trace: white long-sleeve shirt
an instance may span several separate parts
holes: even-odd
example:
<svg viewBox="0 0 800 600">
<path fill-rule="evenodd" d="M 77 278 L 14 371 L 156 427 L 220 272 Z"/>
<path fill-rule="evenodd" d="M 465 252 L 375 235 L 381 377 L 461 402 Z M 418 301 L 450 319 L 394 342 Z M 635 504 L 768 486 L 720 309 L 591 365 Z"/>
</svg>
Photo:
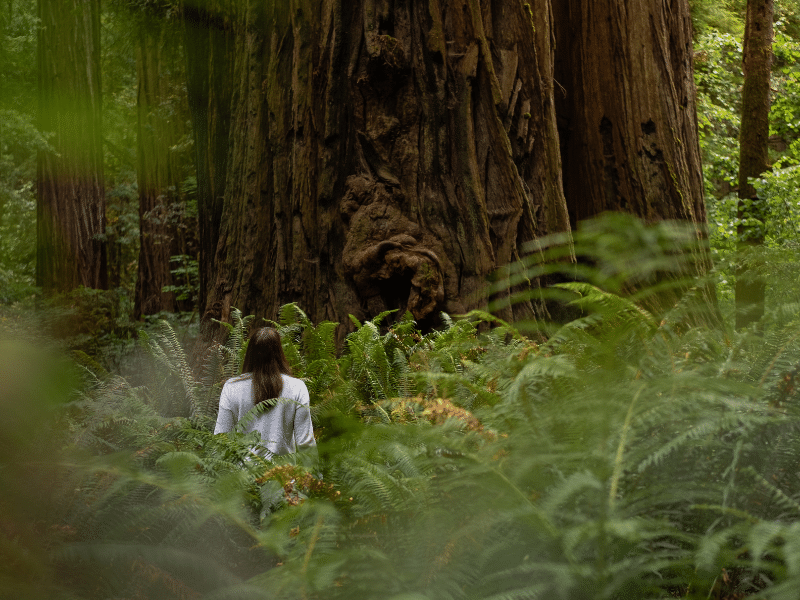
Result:
<svg viewBox="0 0 800 600">
<path fill-rule="evenodd" d="M 278 403 L 261 414 L 254 417 L 244 428 L 244 432 L 258 431 L 261 436 L 261 445 L 253 450 L 269 459 L 276 455 L 288 454 L 316 446 L 310 414 L 309 394 L 306 385 L 302 380 L 283 374 L 283 386 Z M 220 399 L 219 410 L 214 433 L 223 433 L 232 431 L 241 420 L 254 408 L 251 377 L 249 373 L 226 381 L 223 387 Z"/>
</svg>

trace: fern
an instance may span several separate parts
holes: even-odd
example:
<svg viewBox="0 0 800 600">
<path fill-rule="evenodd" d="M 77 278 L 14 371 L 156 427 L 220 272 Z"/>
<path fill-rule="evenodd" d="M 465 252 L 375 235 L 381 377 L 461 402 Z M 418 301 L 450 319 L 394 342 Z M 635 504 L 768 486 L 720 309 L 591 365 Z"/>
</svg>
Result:
<svg viewBox="0 0 800 600">
<path fill-rule="evenodd" d="M 190 367 L 185 353 L 174 330 L 167 321 L 159 321 L 160 331 L 151 336 L 142 331 L 140 338 L 142 344 L 157 361 L 180 382 L 184 393 L 184 400 L 190 415 L 197 414 L 199 408 L 198 397 L 199 386 Z"/>
<path fill-rule="evenodd" d="M 223 381 L 239 372 L 251 319 L 234 310 L 225 343 L 214 345 L 193 372 L 172 330 L 164 323 L 143 342 L 156 366 L 152 385 L 136 386 L 86 365 L 85 388 L 62 409 L 60 420 L 69 441 L 58 488 L 65 511 L 52 523 L 68 532 L 51 550 L 59 571 L 74 574 L 53 589 L 104 597 L 257 596 L 267 590 L 272 598 L 471 598 L 621 598 L 794 597 L 800 581 L 800 491 L 795 468 L 800 446 L 800 404 L 796 388 L 800 335 L 788 309 L 758 335 L 741 334 L 696 318 L 704 283 L 694 281 L 672 308 L 654 303 L 648 281 L 668 272 L 671 286 L 684 276 L 681 240 L 662 227 L 654 231 L 636 224 L 623 243 L 609 238 L 607 226 L 589 226 L 589 239 L 618 253 L 576 269 L 584 281 L 554 287 L 560 298 L 568 297 L 577 318 L 551 329 L 547 340 L 480 310 L 461 318 L 442 317 L 442 329 L 422 333 L 408 314 L 386 325 L 387 313 L 355 325 L 337 356 L 337 323 L 314 324 L 296 304 L 282 307 L 276 321 L 295 372 L 308 383 L 321 457 L 319 468 L 292 456 L 268 462 L 250 452 L 257 439 L 242 432 L 214 436 L 209 429 Z M 542 254 L 508 270 L 510 279 L 523 280 L 534 268 L 556 273 L 565 266 L 541 264 Z M 618 252 L 635 242 L 636 257 Z M 588 244 L 578 236 L 575 251 L 585 252 Z"/>
</svg>

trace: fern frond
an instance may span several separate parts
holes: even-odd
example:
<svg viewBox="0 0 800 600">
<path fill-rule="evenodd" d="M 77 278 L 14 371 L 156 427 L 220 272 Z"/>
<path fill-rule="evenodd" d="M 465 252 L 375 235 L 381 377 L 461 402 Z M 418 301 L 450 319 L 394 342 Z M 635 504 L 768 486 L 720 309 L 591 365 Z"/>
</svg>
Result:
<svg viewBox="0 0 800 600">
<path fill-rule="evenodd" d="M 164 320 L 159 321 L 160 331 L 152 337 L 142 335 L 142 342 L 151 355 L 171 373 L 177 377 L 182 385 L 187 403 L 191 414 L 195 414 L 198 410 L 197 391 L 198 385 L 195 379 L 182 346 L 179 341 L 176 333 L 170 324 Z"/>
</svg>

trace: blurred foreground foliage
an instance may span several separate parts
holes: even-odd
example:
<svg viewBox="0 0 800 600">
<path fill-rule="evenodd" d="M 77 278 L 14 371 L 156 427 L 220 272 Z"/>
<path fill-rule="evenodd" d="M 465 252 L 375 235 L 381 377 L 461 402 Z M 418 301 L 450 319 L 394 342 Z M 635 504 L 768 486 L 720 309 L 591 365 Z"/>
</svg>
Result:
<svg viewBox="0 0 800 600">
<path fill-rule="evenodd" d="M 0 420 L 0 596 L 31 599 L 290 598 L 502 599 L 523 598 L 795 598 L 800 585 L 800 427 L 797 379 L 800 375 L 800 307 L 788 305 L 758 333 L 732 333 L 700 299 L 709 282 L 687 279 L 686 263 L 696 260 L 685 232 L 670 224 L 647 227 L 618 215 L 594 224 L 575 237 L 575 253 L 593 259 L 588 267 L 566 261 L 562 239 L 542 246 L 504 282 L 514 288 L 514 278 L 561 272 L 574 280 L 545 290 L 571 303 L 577 317 L 563 324 L 504 323 L 486 311 L 444 320 L 442 329 L 424 333 L 407 314 L 387 326 L 388 314 L 355 325 L 340 352 L 335 345 L 336 322 L 312 323 L 297 305 L 285 305 L 277 319 L 292 368 L 308 383 L 320 453 L 318 463 L 300 454 L 268 464 L 248 450 L 255 440 L 242 433 L 212 435 L 220 385 L 239 370 L 249 328 L 260 323 L 235 311 L 225 339 L 192 362 L 173 326 L 164 322 L 140 337 L 140 367 L 123 378 L 83 355 L 78 368 L 19 343 L 0 345 L 0 382 L 4 419 Z M 651 296 L 672 297 L 681 298 L 661 314 L 648 310 Z"/>
</svg>

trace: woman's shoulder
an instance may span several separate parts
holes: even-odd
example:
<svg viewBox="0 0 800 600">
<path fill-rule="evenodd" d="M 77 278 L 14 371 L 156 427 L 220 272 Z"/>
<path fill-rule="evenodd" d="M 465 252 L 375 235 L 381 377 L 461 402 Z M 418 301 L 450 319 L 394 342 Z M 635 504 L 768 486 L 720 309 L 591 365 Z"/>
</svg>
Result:
<svg viewBox="0 0 800 600">
<path fill-rule="evenodd" d="M 227 379 L 223 386 L 223 389 L 232 389 L 249 386 L 251 381 L 251 373 L 246 373 Z"/>
<path fill-rule="evenodd" d="M 300 379 L 284 373 L 282 377 L 284 384 L 284 396 L 291 396 L 291 392 L 307 391 L 307 387 L 304 381 Z"/>
<path fill-rule="evenodd" d="M 281 376 L 284 382 L 292 385 L 301 385 L 305 386 L 305 382 L 301 379 L 295 377 L 284 373 L 282 373 Z"/>
</svg>

